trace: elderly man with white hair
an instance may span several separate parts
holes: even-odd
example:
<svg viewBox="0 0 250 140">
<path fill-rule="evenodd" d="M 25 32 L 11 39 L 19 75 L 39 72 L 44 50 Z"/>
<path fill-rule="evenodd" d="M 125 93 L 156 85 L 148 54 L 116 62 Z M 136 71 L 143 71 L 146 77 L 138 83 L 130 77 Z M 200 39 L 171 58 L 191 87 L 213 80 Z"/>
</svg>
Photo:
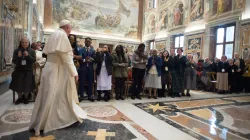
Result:
<svg viewBox="0 0 250 140">
<path fill-rule="evenodd" d="M 78 101 L 76 86 L 75 82 L 78 81 L 78 74 L 73 62 L 73 54 L 71 46 L 68 37 L 71 31 L 70 21 L 66 20 L 60 21 L 60 28 L 53 33 L 50 37 L 43 50 L 46 55 L 47 53 L 47 62 L 43 70 L 38 95 L 36 99 L 33 111 L 29 128 L 30 130 L 35 129 L 35 135 L 39 137 L 41 131 L 42 129 L 44 134 L 50 131 L 66 127 L 78 121 L 81 122 L 86 117 L 86 113 L 77 105 Z"/>
</svg>

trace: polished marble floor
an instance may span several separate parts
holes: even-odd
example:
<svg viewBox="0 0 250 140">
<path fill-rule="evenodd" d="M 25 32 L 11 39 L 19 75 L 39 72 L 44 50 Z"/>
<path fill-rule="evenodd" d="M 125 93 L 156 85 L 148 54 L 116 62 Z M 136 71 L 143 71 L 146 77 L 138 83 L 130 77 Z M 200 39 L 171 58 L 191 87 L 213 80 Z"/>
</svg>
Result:
<svg viewBox="0 0 250 140">
<path fill-rule="evenodd" d="M 83 124 L 76 123 L 69 127 L 62 129 L 50 132 L 40 137 L 33 137 L 33 133 L 27 131 L 33 107 L 33 103 L 26 105 L 21 104 L 17 106 L 12 104 L 12 92 L 9 91 L 0 96 L 0 140 L 86 140 L 197 140 L 245 140 L 250 139 L 250 94 L 240 94 L 220 95 L 213 93 L 209 93 L 198 91 L 191 91 L 192 97 L 172 98 L 147 99 L 139 100 L 132 100 L 128 99 L 124 101 L 119 101 L 113 100 L 109 102 L 92 102 L 84 101 L 79 105 L 89 114 Z"/>
</svg>

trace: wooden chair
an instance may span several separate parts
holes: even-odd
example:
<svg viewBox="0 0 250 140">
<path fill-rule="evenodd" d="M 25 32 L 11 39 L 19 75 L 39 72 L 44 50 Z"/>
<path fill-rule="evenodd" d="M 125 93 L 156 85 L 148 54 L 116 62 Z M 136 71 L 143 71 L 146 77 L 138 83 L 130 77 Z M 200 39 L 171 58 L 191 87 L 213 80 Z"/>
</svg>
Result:
<svg viewBox="0 0 250 140">
<path fill-rule="evenodd" d="M 217 85 L 216 74 L 218 73 L 214 72 L 208 72 L 206 73 L 208 80 L 208 85 L 212 85 L 215 93 L 216 90 L 216 83 Z"/>
<path fill-rule="evenodd" d="M 133 81 L 132 74 L 132 69 L 130 66 L 128 69 L 128 77 L 126 81 L 125 82 L 125 96 L 128 97 L 129 87 L 132 86 Z"/>
</svg>

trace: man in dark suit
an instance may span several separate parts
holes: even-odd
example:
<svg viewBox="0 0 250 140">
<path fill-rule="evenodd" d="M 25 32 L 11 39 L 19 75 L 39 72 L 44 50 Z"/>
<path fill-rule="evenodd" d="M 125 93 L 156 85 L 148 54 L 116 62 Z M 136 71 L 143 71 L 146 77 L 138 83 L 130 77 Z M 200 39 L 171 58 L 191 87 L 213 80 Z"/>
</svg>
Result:
<svg viewBox="0 0 250 140">
<path fill-rule="evenodd" d="M 78 69 L 79 77 L 79 91 L 78 91 L 80 96 L 79 101 L 81 101 L 83 100 L 83 96 L 85 89 L 85 85 L 86 81 L 88 82 L 87 86 L 87 90 L 88 100 L 92 101 L 93 103 L 94 99 L 95 101 L 94 96 L 92 92 L 92 89 L 94 81 L 94 70 L 93 66 L 95 58 L 95 51 L 93 47 L 91 46 L 92 40 L 91 38 L 87 37 L 85 40 L 85 47 L 80 49 L 79 52 L 80 57 L 81 55 L 81 59 L 78 59 L 80 64 L 79 71 Z"/>
<path fill-rule="evenodd" d="M 234 64 L 238 66 L 239 69 L 236 71 L 236 73 L 235 77 L 237 82 L 236 83 L 236 93 L 239 93 L 243 91 L 243 87 L 244 83 L 243 82 L 243 78 L 242 74 L 244 73 L 245 65 L 245 63 L 243 59 L 239 58 L 239 54 L 237 53 L 235 53 L 234 56 Z"/>
</svg>

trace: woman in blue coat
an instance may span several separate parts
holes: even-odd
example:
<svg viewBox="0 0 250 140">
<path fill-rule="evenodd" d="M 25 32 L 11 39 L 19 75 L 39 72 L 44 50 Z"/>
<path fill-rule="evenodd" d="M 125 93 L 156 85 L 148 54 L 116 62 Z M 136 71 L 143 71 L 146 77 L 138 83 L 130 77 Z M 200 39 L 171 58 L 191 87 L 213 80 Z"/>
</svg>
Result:
<svg viewBox="0 0 250 140">
<path fill-rule="evenodd" d="M 157 55 L 157 50 L 155 49 L 153 50 L 152 51 L 152 56 L 148 59 L 147 70 L 147 75 L 145 83 L 145 87 L 148 88 L 149 92 L 149 94 L 148 98 L 150 99 L 151 98 L 152 88 L 154 93 L 154 98 L 157 99 L 157 94 L 156 96 L 157 90 L 157 89 L 161 89 L 161 75 L 162 59 L 158 56 Z"/>
</svg>

